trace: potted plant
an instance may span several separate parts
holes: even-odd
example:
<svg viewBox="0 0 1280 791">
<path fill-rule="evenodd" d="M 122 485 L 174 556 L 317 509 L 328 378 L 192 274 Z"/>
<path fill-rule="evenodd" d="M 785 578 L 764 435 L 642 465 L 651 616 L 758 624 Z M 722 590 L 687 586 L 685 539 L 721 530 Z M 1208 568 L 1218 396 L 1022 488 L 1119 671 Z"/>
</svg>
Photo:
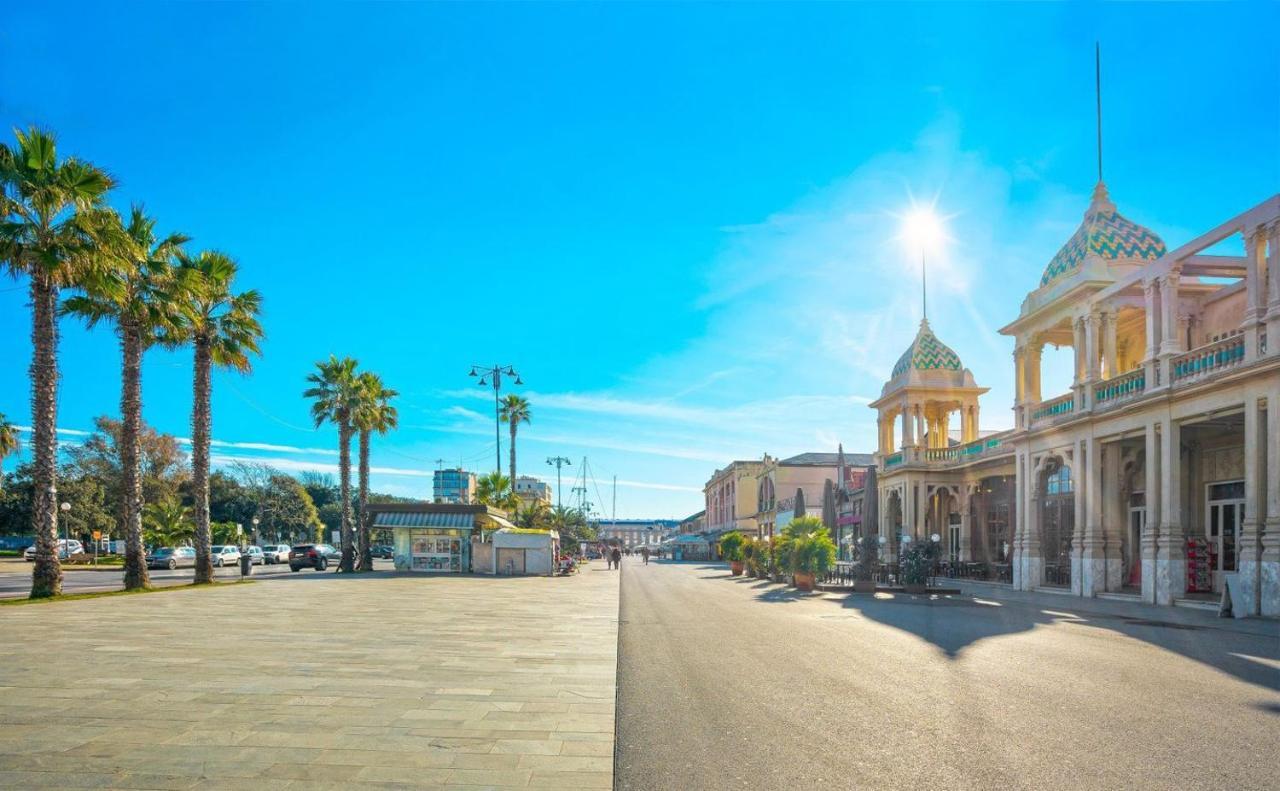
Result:
<svg viewBox="0 0 1280 791">
<path fill-rule="evenodd" d="M 771 541 L 769 552 L 769 574 L 773 581 L 780 583 L 785 582 L 791 563 L 791 538 L 784 534 L 776 537 Z"/>
<path fill-rule="evenodd" d="M 854 592 L 859 593 L 874 593 L 876 588 L 874 576 L 877 565 L 881 538 L 877 535 L 867 535 L 860 538 L 857 543 L 858 554 L 854 570 Z"/>
<path fill-rule="evenodd" d="M 825 527 L 820 526 L 816 529 L 799 536 L 793 540 L 791 559 L 796 587 L 806 591 L 813 591 L 818 577 L 826 574 L 834 566 L 837 550 Z"/>
<path fill-rule="evenodd" d="M 752 536 L 747 536 L 744 540 L 742 552 L 745 569 L 748 575 L 754 577 L 759 576 L 759 572 L 761 563 L 761 552 L 762 548 L 758 539 Z"/>
<path fill-rule="evenodd" d="M 732 576 L 740 576 L 743 572 L 744 559 L 742 554 L 745 541 L 743 534 L 737 531 L 732 531 L 722 536 L 719 542 L 719 548 L 723 558 L 730 562 Z"/>
<path fill-rule="evenodd" d="M 927 584 L 939 553 L 939 545 L 935 542 L 922 540 L 910 544 L 908 548 L 903 552 L 900 564 L 904 589 L 908 593 L 927 593 Z"/>
</svg>

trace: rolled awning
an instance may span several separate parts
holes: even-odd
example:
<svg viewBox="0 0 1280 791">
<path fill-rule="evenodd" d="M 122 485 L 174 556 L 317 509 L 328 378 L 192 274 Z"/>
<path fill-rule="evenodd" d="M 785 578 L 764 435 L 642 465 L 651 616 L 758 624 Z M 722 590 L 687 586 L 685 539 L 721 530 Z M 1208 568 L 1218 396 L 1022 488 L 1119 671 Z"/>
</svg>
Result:
<svg viewBox="0 0 1280 791">
<path fill-rule="evenodd" d="M 473 530 L 475 526 L 475 513 L 436 513 L 423 511 L 421 512 L 379 512 L 374 515 L 372 527 L 377 528 L 440 528 Z"/>
</svg>

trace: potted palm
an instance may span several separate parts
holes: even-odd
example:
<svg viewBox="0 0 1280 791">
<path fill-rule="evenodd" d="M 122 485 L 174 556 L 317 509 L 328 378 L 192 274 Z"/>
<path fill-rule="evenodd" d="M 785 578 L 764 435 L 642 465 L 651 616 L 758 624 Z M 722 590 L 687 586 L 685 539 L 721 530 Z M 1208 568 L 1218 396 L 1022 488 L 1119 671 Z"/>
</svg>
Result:
<svg viewBox="0 0 1280 791">
<path fill-rule="evenodd" d="M 793 540 L 791 558 L 796 587 L 806 591 L 814 590 L 817 578 L 827 573 L 834 565 L 837 551 L 836 547 L 824 527 L 809 533 L 803 534 Z"/>
<path fill-rule="evenodd" d="M 857 593 L 874 593 L 876 588 L 874 577 L 877 564 L 881 538 L 877 535 L 865 535 L 858 540 L 858 554 L 854 570 L 855 577 L 853 590 Z"/>
<path fill-rule="evenodd" d="M 921 540 L 910 544 L 908 548 L 903 552 L 901 560 L 901 568 L 904 590 L 908 593 L 927 593 L 927 584 L 939 553 L 939 544 L 933 541 Z"/>
<path fill-rule="evenodd" d="M 746 574 L 753 577 L 757 575 L 759 562 L 760 548 L 758 540 L 752 536 L 745 536 L 742 548 L 743 562 Z"/>
<path fill-rule="evenodd" d="M 723 558 L 730 562 L 732 576 L 740 576 L 743 572 L 743 548 L 745 541 L 743 534 L 737 531 L 732 531 L 722 536 L 719 542 L 719 548 Z"/>
</svg>

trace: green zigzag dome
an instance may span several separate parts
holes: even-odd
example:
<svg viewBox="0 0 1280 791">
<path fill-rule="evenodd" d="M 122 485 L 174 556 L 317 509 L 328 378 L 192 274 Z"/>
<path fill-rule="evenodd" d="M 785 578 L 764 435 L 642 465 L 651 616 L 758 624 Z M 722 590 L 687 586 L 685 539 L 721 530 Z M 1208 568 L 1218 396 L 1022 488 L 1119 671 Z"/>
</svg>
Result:
<svg viewBox="0 0 1280 791">
<path fill-rule="evenodd" d="M 1152 231 L 1121 216 L 1109 198 L 1105 185 L 1100 181 L 1095 189 L 1092 201 L 1082 223 L 1073 235 L 1052 259 L 1042 275 L 1040 286 L 1045 286 L 1057 279 L 1078 271 L 1088 255 L 1092 254 L 1106 261 L 1121 259 L 1155 260 L 1165 254 L 1167 248 L 1162 239 Z"/>
<path fill-rule="evenodd" d="M 953 350 L 938 339 L 929 326 L 926 318 L 922 323 L 913 344 L 902 354 L 892 370 L 891 378 L 896 379 L 905 374 L 911 369 L 922 371 L 939 370 L 959 372 L 963 369 L 960 358 Z"/>
</svg>

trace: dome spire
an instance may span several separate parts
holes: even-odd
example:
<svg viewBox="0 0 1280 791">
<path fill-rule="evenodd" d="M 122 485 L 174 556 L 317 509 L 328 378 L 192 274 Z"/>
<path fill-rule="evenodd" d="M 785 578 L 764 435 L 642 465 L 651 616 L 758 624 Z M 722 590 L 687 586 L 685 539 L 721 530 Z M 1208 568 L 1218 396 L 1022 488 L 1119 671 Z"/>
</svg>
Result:
<svg viewBox="0 0 1280 791">
<path fill-rule="evenodd" d="M 1098 184 L 1101 188 L 1103 182 L 1102 137 L 1102 116 L 1100 68 L 1100 42 L 1095 40 L 1095 88 L 1096 110 L 1097 142 L 1097 158 Z M 1097 195 L 1095 190 L 1095 200 Z"/>
</svg>

